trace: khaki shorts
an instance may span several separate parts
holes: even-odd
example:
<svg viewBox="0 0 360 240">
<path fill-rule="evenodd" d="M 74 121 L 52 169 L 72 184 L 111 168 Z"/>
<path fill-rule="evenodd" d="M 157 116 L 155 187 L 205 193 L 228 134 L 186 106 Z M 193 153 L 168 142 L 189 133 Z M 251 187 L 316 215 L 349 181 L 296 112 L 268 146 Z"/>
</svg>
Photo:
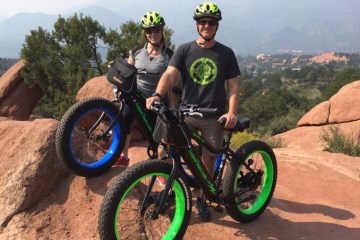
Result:
<svg viewBox="0 0 360 240">
<path fill-rule="evenodd" d="M 211 118 L 191 117 L 185 117 L 185 122 L 189 127 L 192 131 L 198 130 L 203 138 L 212 145 L 216 149 L 220 149 L 222 146 L 223 142 L 224 130 L 222 126 L 218 123 L 217 118 Z M 204 147 L 202 147 L 202 152 L 208 155 L 215 156 L 216 156 L 216 154 L 209 151 L 209 150 Z"/>
</svg>

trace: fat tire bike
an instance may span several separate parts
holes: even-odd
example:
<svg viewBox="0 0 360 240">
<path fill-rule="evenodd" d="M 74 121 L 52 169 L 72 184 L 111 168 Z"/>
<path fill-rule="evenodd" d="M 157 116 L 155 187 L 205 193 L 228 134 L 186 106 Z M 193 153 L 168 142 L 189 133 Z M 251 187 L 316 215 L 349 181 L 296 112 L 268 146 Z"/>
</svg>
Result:
<svg viewBox="0 0 360 240">
<path fill-rule="evenodd" d="M 142 133 L 149 143 L 147 150 L 148 158 L 157 158 L 157 149 L 159 144 L 153 140 L 152 134 L 156 119 L 156 114 L 145 107 L 146 96 L 137 88 L 136 81 L 136 76 L 140 74 L 159 74 L 156 72 L 147 72 L 141 69 L 137 69 L 122 59 L 118 58 L 112 64 L 107 76 L 107 80 L 113 84 L 115 97 L 112 101 L 99 97 L 92 97 L 81 100 L 68 109 L 60 121 L 57 130 L 55 139 L 56 151 L 58 157 L 63 165 L 77 175 L 87 177 L 95 177 L 104 173 L 109 170 L 119 157 L 124 148 L 126 137 L 124 133 L 126 129 L 130 127 L 122 116 L 122 112 L 126 103 L 129 107 L 131 114 L 137 122 Z"/>
<path fill-rule="evenodd" d="M 160 160 L 148 160 L 142 161 L 128 168 L 119 176 L 108 190 L 101 204 L 98 223 L 99 236 L 102 240 L 123 239 L 182 239 L 189 224 L 192 208 L 192 199 L 190 186 L 182 165 L 186 164 L 208 201 L 225 207 L 228 214 L 235 220 L 244 223 L 253 221 L 261 215 L 268 205 L 271 199 L 275 188 L 277 177 L 277 163 L 275 155 L 271 148 L 264 142 L 258 140 L 247 142 L 234 151 L 230 148 L 232 134 L 244 130 L 249 127 L 250 121 L 248 117 L 238 117 L 238 122 L 234 128 L 225 130 L 223 148 L 216 149 L 199 135 L 188 130 L 183 119 L 188 116 L 200 116 L 214 109 L 198 108 L 194 106 L 177 109 L 170 109 L 161 104 L 157 103 L 152 108 L 158 115 L 165 129 L 155 125 L 154 139 L 167 145 L 167 152 L 173 163 Z M 222 156 L 219 167 L 212 178 L 204 166 L 192 141 Z M 169 139 L 156 137 L 157 130 L 161 132 L 168 130 Z M 166 185 L 160 185 L 157 180 L 158 176 L 166 178 Z"/>
</svg>

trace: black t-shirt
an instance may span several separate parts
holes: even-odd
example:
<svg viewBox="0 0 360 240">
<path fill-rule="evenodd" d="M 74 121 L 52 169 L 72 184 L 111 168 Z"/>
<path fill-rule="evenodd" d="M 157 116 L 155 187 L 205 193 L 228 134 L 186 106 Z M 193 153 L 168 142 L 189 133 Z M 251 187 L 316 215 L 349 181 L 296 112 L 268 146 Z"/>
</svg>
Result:
<svg viewBox="0 0 360 240">
<path fill-rule="evenodd" d="M 225 80 L 231 79 L 240 75 L 240 71 L 234 52 L 229 47 L 217 42 L 212 48 L 203 48 L 197 45 L 196 41 L 192 41 L 178 47 L 175 51 L 173 56 L 170 61 L 169 65 L 175 67 L 181 72 L 183 89 L 182 102 L 184 104 L 195 104 L 205 108 L 218 108 L 219 112 L 217 115 L 225 113 L 227 104 L 227 97 L 225 87 Z"/>
</svg>

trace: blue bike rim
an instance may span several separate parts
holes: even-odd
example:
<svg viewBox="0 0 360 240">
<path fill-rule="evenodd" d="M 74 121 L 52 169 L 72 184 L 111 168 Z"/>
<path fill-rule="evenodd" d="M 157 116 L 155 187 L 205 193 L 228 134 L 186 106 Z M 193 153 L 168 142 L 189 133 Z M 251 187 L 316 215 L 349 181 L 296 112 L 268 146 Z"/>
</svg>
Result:
<svg viewBox="0 0 360 240">
<path fill-rule="evenodd" d="M 77 126 L 78 122 L 82 119 L 85 114 L 86 116 L 89 112 L 96 111 L 100 111 L 104 112 L 113 120 L 115 119 L 115 115 L 112 112 L 102 108 L 94 108 L 84 113 L 77 119 L 75 123 L 72 127 L 70 136 L 69 137 L 69 147 L 72 158 L 80 165 L 85 168 L 94 169 L 100 167 L 108 162 L 120 144 L 121 128 L 120 124 L 117 122 L 114 126 L 112 130 L 112 141 L 110 146 L 105 155 L 103 156 L 95 162 L 91 163 L 85 163 L 78 161 L 77 157 L 76 157 L 72 148 L 72 143 L 71 139 L 74 131 L 75 126 Z"/>
</svg>

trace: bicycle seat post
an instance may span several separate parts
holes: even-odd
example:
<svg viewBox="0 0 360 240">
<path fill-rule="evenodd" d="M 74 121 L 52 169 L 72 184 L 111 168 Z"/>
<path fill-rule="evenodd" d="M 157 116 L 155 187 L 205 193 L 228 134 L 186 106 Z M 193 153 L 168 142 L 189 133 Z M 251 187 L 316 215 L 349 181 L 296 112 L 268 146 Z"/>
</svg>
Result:
<svg viewBox="0 0 360 240">
<path fill-rule="evenodd" d="M 232 135 L 232 131 L 228 129 L 228 130 L 225 131 L 224 142 L 224 148 L 226 149 L 230 147 L 230 143 Z"/>
</svg>

